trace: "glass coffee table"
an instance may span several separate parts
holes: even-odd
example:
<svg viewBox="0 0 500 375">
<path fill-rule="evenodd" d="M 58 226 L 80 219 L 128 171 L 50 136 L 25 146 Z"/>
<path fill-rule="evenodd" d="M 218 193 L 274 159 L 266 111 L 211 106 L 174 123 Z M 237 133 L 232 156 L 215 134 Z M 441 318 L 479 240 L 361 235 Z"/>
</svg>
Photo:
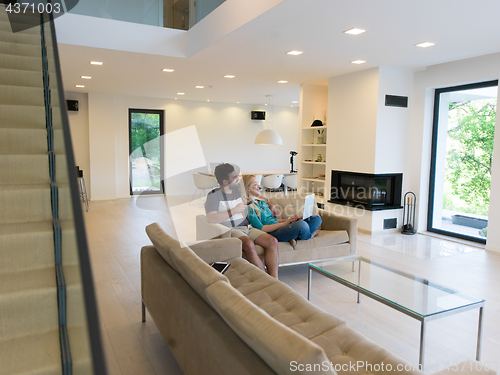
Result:
<svg viewBox="0 0 500 375">
<path fill-rule="evenodd" d="M 360 304 L 360 294 L 365 295 L 421 322 L 419 363 L 423 369 L 425 352 L 426 323 L 430 321 L 469 310 L 479 308 L 479 316 L 476 355 L 476 360 L 480 361 L 481 349 L 481 340 L 483 320 L 483 311 L 485 300 L 469 296 L 419 277 L 389 267 L 362 257 L 353 256 L 329 261 L 309 263 L 308 280 L 308 292 L 307 297 L 309 301 L 311 290 L 312 273 L 316 272 L 329 278 L 358 292 L 357 300 Z"/>
</svg>

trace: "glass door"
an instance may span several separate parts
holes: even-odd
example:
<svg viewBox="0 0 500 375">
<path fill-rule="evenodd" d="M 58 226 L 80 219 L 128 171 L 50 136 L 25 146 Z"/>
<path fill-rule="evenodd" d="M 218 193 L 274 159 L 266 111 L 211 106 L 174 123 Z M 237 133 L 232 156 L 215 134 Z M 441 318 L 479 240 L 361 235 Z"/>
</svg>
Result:
<svg viewBox="0 0 500 375">
<path fill-rule="evenodd" d="M 164 190 L 163 183 L 163 146 L 161 141 L 163 133 L 163 110 L 129 109 L 129 143 L 130 183 L 130 195 L 145 194 L 163 194 Z"/>
<path fill-rule="evenodd" d="M 428 220 L 428 231 L 484 243 L 487 237 L 490 187 L 498 87 L 498 80 L 474 84 L 438 89 L 435 93 L 433 139 L 432 147 Z"/>
</svg>

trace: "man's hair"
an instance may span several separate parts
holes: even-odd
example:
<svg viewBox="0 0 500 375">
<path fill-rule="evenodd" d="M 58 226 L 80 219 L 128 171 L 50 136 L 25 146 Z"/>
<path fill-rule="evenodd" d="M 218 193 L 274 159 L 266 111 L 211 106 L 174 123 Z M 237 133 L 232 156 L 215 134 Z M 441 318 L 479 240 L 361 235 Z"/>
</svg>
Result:
<svg viewBox="0 0 500 375">
<path fill-rule="evenodd" d="M 228 180 L 229 182 L 229 174 L 233 172 L 235 170 L 234 166 L 228 163 L 224 163 L 216 166 L 214 173 L 219 185 L 222 185 L 223 180 Z"/>
</svg>

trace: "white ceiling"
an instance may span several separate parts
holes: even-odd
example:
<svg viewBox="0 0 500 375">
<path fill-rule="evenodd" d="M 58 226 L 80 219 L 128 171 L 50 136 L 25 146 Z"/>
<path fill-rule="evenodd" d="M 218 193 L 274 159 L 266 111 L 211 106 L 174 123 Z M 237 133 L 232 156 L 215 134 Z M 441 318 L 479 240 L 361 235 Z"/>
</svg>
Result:
<svg viewBox="0 0 500 375">
<path fill-rule="evenodd" d="M 178 99 L 254 104 L 265 103 L 267 95 L 273 95 L 274 105 L 292 105 L 292 100 L 299 100 L 299 87 L 300 83 L 327 84 L 327 78 L 380 66 L 388 66 L 411 70 L 423 69 L 428 66 L 471 57 L 500 52 L 500 0 L 286 0 L 268 11 L 187 58 L 170 57 L 64 44 L 59 45 L 65 90 L 77 92 L 76 84 L 85 84 L 84 92 L 156 97 L 173 99 L 177 92 L 186 92 Z M 347 35 L 342 32 L 353 27 L 364 28 L 367 32 L 358 36 Z M 415 44 L 425 41 L 435 42 L 435 46 L 427 48 L 415 48 Z M 88 64 L 91 59 L 106 62 L 102 67 L 95 67 Z M 299 56 L 285 55 L 291 49 L 305 52 Z M 349 62 L 358 59 L 367 60 L 366 64 L 354 65 Z M 174 68 L 174 73 L 162 73 L 161 68 Z M 81 79 L 80 75 L 91 75 L 93 79 L 86 81 Z M 227 74 L 236 75 L 234 79 L 222 78 Z M 287 80 L 288 84 L 278 84 L 277 80 Z M 204 85 L 205 89 L 195 89 L 194 85 Z"/>
</svg>

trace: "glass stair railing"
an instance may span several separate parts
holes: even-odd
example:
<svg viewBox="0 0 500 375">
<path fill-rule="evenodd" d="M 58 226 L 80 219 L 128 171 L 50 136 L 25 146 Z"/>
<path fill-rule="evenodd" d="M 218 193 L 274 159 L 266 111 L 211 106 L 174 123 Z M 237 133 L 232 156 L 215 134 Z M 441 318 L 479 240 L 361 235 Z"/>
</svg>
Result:
<svg viewBox="0 0 500 375">
<path fill-rule="evenodd" d="M 27 14 L 8 17 L 3 3 L 0 12 L 0 374 L 106 374 L 100 339 L 100 333 L 80 199 L 67 117 L 63 93 L 54 28 L 47 15 Z M 25 30 L 12 33 L 11 22 L 27 25 Z"/>
<path fill-rule="evenodd" d="M 92 0 L 79 0 L 75 7 L 68 10 L 70 13 L 129 22 L 182 30 L 187 30 L 196 24 L 222 4 L 226 0 L 128 0 L 99 2 Z"/>
</svg>

